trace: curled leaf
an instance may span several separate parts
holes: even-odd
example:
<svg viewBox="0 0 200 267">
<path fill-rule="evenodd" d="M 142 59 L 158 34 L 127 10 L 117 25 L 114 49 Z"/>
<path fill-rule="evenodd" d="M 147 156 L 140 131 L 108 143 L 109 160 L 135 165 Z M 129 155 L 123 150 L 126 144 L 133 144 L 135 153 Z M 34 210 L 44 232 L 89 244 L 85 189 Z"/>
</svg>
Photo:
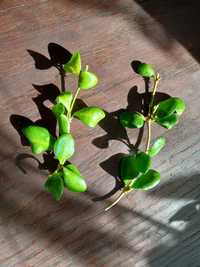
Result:
<svg viewBox="0 0 200 267">
<path fill-rule="evenodd" d="M 86 107 L 79 110 L 74 113 L 74 116 L 81 120 L 84 124 L 90 127 L 95 127 L 105 116 L 105 112 L 101 109 L 98 107 Z"/>
<path fill-rule="evenodd" d="M 143 77 L 145 77 L 149 78 L 153 76 L 155 76 L 155 72 L 153 67 L 152 66 L 152 65 L 144 63 L 140 63 L 137 68 L 137 73 Z"/>
<path fill-rule="evenodd" d="M 63 194 L 64 188 L 64 186 L 62 174 L 61 172 L 57 172 L 49 176 L 44 185 L 46 190 L 51 193 L 55 200 L 60 200 Z"/>
<path fill-rule="evenodd" d="M 51 149 L 52 144 L 53 142 L 53 138 L 47 129 L 43 127 L 32 125 L 34 126 L 29 126 L 22 129 L 22 131 L 24 135 L 28 140 L 32 148 L 32 152 L 35 154 L 38 154 L 46 151 L 50 149 Z"/>
<path fill-rule="evenodd" d="M 144 190 L 148 190 L 156 186 L 160 181 L 160 173 L 152 169 L 150 169 L 144 174 L 139 177 L 140 178 L 135 179 L 132 185 L 132 188 L 137 189 Z"/>
<path fill-rule="evenodd" d="M 154 143 L 149 150 L 148 153 L 149 156 L 152 157 L 158 154 L 163 147 L 164 147 L 166 143 L 166 139 L 163 137 L 159 137 Z"/>
<path fill-rule="evenodd" d="M 139 128 L 143 127 L 145 119 L 143 115 L 141 113 L 137 112 L 132 112 L 126 111 L 121 114 L 120 115 L 119 119 L 121 124 L 122 124 L 123 127 L 132 128 Z"/>
<path fill-rule="evenodd" d="M 81 71 L 79 75 L 78 87 L 83 90 L 87 90 L 92 88 L 96 86 L 98 82 L 98 78 L 97 77 L 94 73 L 84 70 L 85 71 Z"/>
<path fill-rule="evenodd" d="M 81 57 L 79 52 L 75 52 L 75 54 L 74 52 L 70 60 L 71 61 L 69 61 L 65 64 L 64 64 L 63 68 L 64 67 L 65 72 L 73 73 L 74 74 L 79 75 L 79 74 L 81 70 Z"/>
<path fill-rule="evenodd" d="M 69 159 L 74 153 L 75 149 L 75 145 L 74 140 L 71 134 L 67 133 L 60 136 L 56 141 L 54 145 L 54 150 L 55 158 L 59 161 L 62 166 L 68 158 Z"/>
<path fill-rule="evenodd" d="M 74 192 L 85 192 L 87 189 L 87 185 L 76 166 L 72 164 L 69 164 L 63 168 L 64 182 L 65 187 L 69 188 L 67 189 Z"/>
<path fill-rule="evenodd" d="M 56 102 L 58 105 L 56 109 L 58 109 L 58 111 L 54 111 L 57 113 L 55 114 L 59 113 L 59 109 L 60 110 L 60 114 L 64 113 L 63 111 L 63 107 L 60 107 L 62 106 L 58 104 L 62 104 L 67 110 L 68 112 L 70 108 L 70 107 L 73 97 L 72 93 L 69 91 L 67 91 L 61 94 L 56 98 Z M 55 110 L 55 107 L 54 108 Z"/>
</svg>

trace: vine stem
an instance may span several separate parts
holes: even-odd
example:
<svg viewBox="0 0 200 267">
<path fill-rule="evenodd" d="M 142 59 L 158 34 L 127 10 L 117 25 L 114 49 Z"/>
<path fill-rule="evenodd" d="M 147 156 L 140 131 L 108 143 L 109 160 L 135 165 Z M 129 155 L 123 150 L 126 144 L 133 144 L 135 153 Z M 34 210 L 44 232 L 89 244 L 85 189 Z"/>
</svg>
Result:
<svg viewBox="0 0 200 267">
<path fill-rule="evenodd" d="M 80 88 L 77 88 L 77 89 L 74 96 L 71 104 L 70 109 L 68 113 L 69 114 L 69 118 L 71 118 L 71 113 L 75 102 L 80 91 Z"/>
<path fill-rule="evenodd" d="M 147 139 L 145 152 L 148 152 L 150 146 L 151 136 L 151 119 L 148 119 L 147 124 L 148 134 L 147 135 Z"/>
<path fill-rule="evenodd" d="M 72 102 L 70 106 L 70 110 L 68 112 L 68 116 L 70 120 L 71 118 L 71 113 L 75 102 L 81 89 L 82 88 L 78 87 L 73 98 Z M 85 71 L 88 71 L 89 66 L 87 65 L 86 64 Z"/>
<path fill-rule="evenodd" d="M 115 201 L 104 210 L 107 211 L 117 204 L 124 196 L 126 194 L 123 190 L 121 193 Z"/>
<path fill-rule="evenodd" d="M 158 84 L 160 80 L 160 76 L 158 72 L 154 77 L 154 83 L 153 88 L 149 105 L 149 108 L 148 115 L 146 120 L 148 132 L 147 134 L 147 138 L 145 152 L 148 152 L 150 146 L 151 138 L 151 126 L 152 108 L 154 103 L 154 99 L 155 95 L 158 85 Z M 109 210 L 117 204 L 122 198 L 133 190 L 133 189 L 129 187 L 131 187 L 134 181 L 133 179 L 126 187 L 124 187 L 121 193 L 116 200 L 105 209 L 105 211 L 107 211 Z"/>
</svg>

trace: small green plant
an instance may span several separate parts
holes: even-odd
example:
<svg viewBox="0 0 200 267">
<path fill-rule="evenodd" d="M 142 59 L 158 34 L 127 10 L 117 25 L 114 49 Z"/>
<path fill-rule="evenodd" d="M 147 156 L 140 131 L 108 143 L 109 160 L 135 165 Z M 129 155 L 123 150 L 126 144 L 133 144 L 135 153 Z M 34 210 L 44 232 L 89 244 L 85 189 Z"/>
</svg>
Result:
<svg viewBox="0 0 200 267">
<path fill-rule="evenodd" d="M 121 193 L 114 203 L 113 203 L 105 209 L 108 210 L 114 206 L 120 201 L 122 197 L 129 193 L 133 190 L 147 190 L 152 188 L 156 186 L 160 181 L 160 173 L 156 170 L 151 169 L 152 159 L 155 155 L 156 156 L 165 145 L 166 141 L 164 137 L 159 137 L 150 147 L 151 139 L 151 130 L 152 124 L 156 123 L 165 128 L 170 129 L 178 123 L 179 118 L 185 109 L 185 104 L 183 100 L 177 97 L 169 97 L 168 99 L 155 104 L 155 96 L 160 77 L 159 73 L 156 73 L 153 67 L 149 64 L 144 63 L 140 63 L 137 68 L 136 72 L 144 78 L 153 79 L 153 88 L 148 106 L 148 114 L 146 115 L 139 112 L 134 112 L 126 111 L 119 115 L 119 120 L 122 126 L 128 128 L 140 128 L 144 127 L 144 124 L 147 124 L 148 133 L 147 136 L 146 146 L 144 151 L 133 152 L 125 156 L 121 159 L 119 168 L 120 172 L 120 178 L 123 183 L 123 185 Z"/>
<path fill-rule="evenodd" d="M 60 200 L 63 194 L 64 188 L 65 187 L 69 190 L 75 192 L 84 192 L 88 188 L 84 179 L 76 166 L 68 161 L 73 155 L 75 151 L 75 141 L 70 128 L 71 123 L 73 118 L 76 118 L 89 127 L 95 127 L 105 116 L 104 111 L 98 107 L 94 106 L 82 108 L 74 112 L 73 110 L 78 94 L 82 91 L 94 88 L 98 82 L 97 76 L 88 70 L 88 65 L 82 70 L 81 61 L 81 57 L 79 52 L 74 52 L 67 63 L 61 66 L 60 66 L 65 73 L 70 74 L 74 74 L 78 80 L 78 84 L 76 92 L 74 94 L 69 90 L 63 92 L 56 98 L 55 103 L 52 108 L 52 111 L 55 116 L 59 130 L 57 136 L 52 136 L 47 129 L 39 126 L 33 125 L 23 128 L 22 131 L 24 135 L 30 143 L 33 153 L 38 154 L 46 152 L 54 153 L 54 157 L 58 162 L 57 169 L 49 175 L 45 183 L 46 190 L 49 191 L 56 200 Z"/>
</svg>

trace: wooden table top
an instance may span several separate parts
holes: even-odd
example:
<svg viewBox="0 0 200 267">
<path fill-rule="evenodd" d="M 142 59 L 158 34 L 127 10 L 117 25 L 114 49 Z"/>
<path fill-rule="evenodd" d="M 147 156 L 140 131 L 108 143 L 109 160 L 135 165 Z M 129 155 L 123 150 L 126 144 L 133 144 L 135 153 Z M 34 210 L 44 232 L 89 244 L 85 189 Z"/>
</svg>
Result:
<svg viewBox="0 0 200 267">
<path fill-rule="evenodd" d="M 154 1 L 115 0 L 111 1 L 84 0 L 0 0 L 0 186 L 0 267 L 7 267 L 120 267 L 200 267 L 200 168 L 200 118 L 199 114 L 200 80 L 199 59 L 200 61 L 199 1 L 192 0 Z M 71 161 L 79 167 L 87 181 L 89 190 L 84 194 L 66 192 L 60 202 L 55 202 L 50 195 L 42 189 L 47 172 L 38 168 L 38 162 L 30 157 L 20 161 L 25 173 L 16 164 L 16 159 L 30 152 L 30 148 L 21 144 L 20 136 L 11 122 L 18 114 L 35 122 L 42 117 L 49 123 L 48 100 L 41 105 L 44 99 L 39 92 L 40 86 L 49 85 L 53 88 L 60 85 L 57 69 L 39 70 L 35 68 L 33 59 L 26 49 L 30 49 L 48 57 L 47 45 L 51 42 L 57 43 L 72 51 L 80 50 L 84 64 L 88 64 L 92 70 L 98 74 L 100 81 L 96 89 L 82 93 L 82 100 L 89 105 L 99 105 L 111 114 L 129 106 L 136 108 L 135 96 L 144 91 L 145 86 L 144 81 L 133 72 L 131 61 L 139 60 L 153 64 L 161 76 L 159 92 L 182 97 L 186 102 L 187 108 L 178 125 L 168 132 L 156 125 L 153 129 L 154 139 L 163 133 L 167 140 L 167 145 L 155 160 L 154 167 L 162 173 L 161 183 L 158 187 L 148 192 L 138 191 L 128 195 L 114 208 L 105 213 L 103 209 L 114 200 L 117 194 L 108 199 L 96 202 L 92 199 L 108 194 L 114 187 L 118 160 L 121 153 L 127 153 L 127 147 L 118 140 L 122 134 L 116 121 L 111 118 L 109 122 L 93 129 L 82 126 L 79 121 L 74 121 L 72 131 L 77 140 L 77 150 Z M 128 131 L 133 144 L 137 141 L 138 129 Z M 145 144 L 142 140 L 141 147 Z"/>
</svg>

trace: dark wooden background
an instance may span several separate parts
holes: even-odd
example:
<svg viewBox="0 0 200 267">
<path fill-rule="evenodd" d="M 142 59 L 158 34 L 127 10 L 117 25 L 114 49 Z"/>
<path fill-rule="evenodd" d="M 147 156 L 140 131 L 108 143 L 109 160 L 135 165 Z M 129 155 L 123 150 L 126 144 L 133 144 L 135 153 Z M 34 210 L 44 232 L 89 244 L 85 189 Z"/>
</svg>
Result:
<svg viewBox="0 0 200 267">
<path fill-rule="evenodd" d="M 148 1 L 118 0 L 0 0 L 0 180 L 0 267 L 7 267 L 87 267 L 147 267 L 200 267 L 200 172 L 199 168 L 200 156 L 200 121 L 199 117 L 200 77 L 199 63 L 200 58 L 199 1 L 195 0 Z M 39 170 L 37 162 L 31 157 L 20 162 L 28 173 L 24 174 L 16 165 L 15 158 L 24 153 L 30 153 L 30 148 L 21 144 L 20 137 L 10 121 L 10 115 L 22 115 L 35 121 L 41 118 L 35 100 L 39 93 L 32 85 L 59 84 L 59 78 L 56 69 L 44 70 L 36 70 L 33 60 L 25 49 L 31 49 L 47 56 L 47 44 L 54 41 L 72 51 L 80 50 L 84 62 L 101 78 L 97 89 L 82 93 L 83 100 L 88 104 L 98 105 L 111 113 L 127 106 L 127 95 L 130 106 L 137 88 L 141 94 L 144 90 L 144 81 L 134 74 L 130 64 L 134 59 L 152 63 L 162 76 L 159 91 L 182 97 L 187 102 L 187 109 L 177 126 L 168 132 L 155 125 L 153 132 L 155 138 L 163 133 L 168 141 L 166 147 L 155 160 L 154 166 L 163 174 L 161 184 L 155 189 L 149 192 L 133 192 L 116 207 L 105 214 L 104 209 L 117 196 L 98 202 L 91 201 L 95 197 L 100 197 L 111 190 L 115 184 L 116 165 L 119 154 L 128 152 L 126 146 L 118 140 L 108 140 L 120 136 L 115 120 L 94 129 L 85 128 L 77 120 L 73 124 L 73 132 L 77 140 L 77 151 L 72 161 L 80 168 L 90 188 L 87 194 L 72 194 L 67 191 L 60 202 L 56 202 L 43 189 L 43 183 L 47 172 Z M 138 130 L 129 131 L 132 142 L 136 142 Z"/>
</svg>

